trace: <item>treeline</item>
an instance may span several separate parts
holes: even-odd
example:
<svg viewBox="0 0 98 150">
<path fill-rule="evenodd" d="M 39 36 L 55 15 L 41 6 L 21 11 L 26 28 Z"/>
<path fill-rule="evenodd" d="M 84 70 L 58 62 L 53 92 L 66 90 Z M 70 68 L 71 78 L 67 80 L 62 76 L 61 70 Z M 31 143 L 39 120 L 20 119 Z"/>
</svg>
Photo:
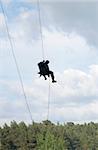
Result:
<svg viewBox="0 0 98 150">
<path fill-rule="evenodd" d="M 18 124 L 15 121 L 11 122 L 10 126 L 9 127 L 6 123 L 3 127 L 0 127 L 0 150 L 98 150 L 98 123 L 93 123 L 93 122 L 86 124 L 88 123 L 82 124 L 75 124 L 71 122 L 67 123 L 63 125 L 59 124 L 59 123 L 56 125 L 47 120 L 40 123 L 34 123 L 33 121 L 32 125 L 28 125 L 28 126 L 23 122 L 22 122 Z"/>
</svg>

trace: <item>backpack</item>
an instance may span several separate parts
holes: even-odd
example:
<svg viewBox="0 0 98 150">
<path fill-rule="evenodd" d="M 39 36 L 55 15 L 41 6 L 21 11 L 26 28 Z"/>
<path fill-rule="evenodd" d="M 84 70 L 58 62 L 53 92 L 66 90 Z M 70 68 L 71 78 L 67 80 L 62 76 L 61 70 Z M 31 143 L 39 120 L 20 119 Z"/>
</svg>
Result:
<svg viewBox="0 0 98 150">
<path fill-rule="evenodd" d="M 40 70 L 39 74 L 41 75 L 45 75 L 46 74 L 46 70 L 44 62 L 40 62 L 39 64 L 38 62 L 39 72 Z"/>
</svg>

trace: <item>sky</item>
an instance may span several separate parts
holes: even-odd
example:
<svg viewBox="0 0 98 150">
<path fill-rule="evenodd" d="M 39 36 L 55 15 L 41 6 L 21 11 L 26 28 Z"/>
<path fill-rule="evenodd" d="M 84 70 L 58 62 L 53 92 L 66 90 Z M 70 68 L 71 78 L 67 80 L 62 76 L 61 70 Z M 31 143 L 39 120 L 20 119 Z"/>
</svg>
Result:
<svg viewBox="0 0 98 150">
<path fill-rule="evenodd" d="M 0 125 L 3 125 L 5 123 L 9 123 L 14 120 L 18 121 L 16 122 L 24 121 L 27 123 L 31 123 L 31 119 L 27 107 L 19 76 L 13 55 L 6 28 L 5 19 L 7 23 L 12 44 L 15 56 L 22 80 L 25 93 L 27 98 L 27 102 L 30 108 L 33 120 L 37 122 L 41 122 L 47 119 L 48 111 L 48 100 L 49 102 L 49 114 L 48 119 L 55 123 L 60 122 L 60 123 L 73 122 L 77 123 L 92 122 L 98 122 L 98 14 L 98 1 L 84 0 L 69 0 L 71 1 L 63 0 L 56 0 L 52 1 L 40 0 L 40 11 L 42 35 L 43 39 L 44 55 L 44 59 L 50 61 L 49 67 L 54 73 L 57 83 L 52 83 L 50 79 L 45 80 L 37 74 L 39 70 L 37 64 L 43 60 L 42 45 L 40 30 L 40 25 L 39 21 L 37 0 L 2 0 L 3 7 L 6 14 L 6 19 L 4 15 L 0 6 Z"/>
</svg>

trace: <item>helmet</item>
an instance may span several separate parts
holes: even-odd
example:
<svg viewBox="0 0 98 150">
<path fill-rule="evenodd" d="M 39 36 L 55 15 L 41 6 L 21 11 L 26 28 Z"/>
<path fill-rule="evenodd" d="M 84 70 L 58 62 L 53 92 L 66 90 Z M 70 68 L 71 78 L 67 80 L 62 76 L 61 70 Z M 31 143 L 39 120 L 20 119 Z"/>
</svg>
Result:
<svg viewBox="0 0 98 150">
<path fill-rule="evenodd" d="M 46 64 L 50 63 L 49 62 L 49 60 L 46 60 Z"/>
</svg>

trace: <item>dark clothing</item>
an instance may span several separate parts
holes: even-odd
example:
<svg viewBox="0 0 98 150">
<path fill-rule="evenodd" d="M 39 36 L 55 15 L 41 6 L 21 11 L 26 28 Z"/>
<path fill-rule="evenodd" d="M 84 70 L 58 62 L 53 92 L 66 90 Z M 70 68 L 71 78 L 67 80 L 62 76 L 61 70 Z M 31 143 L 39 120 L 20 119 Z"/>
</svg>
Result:
<svg viewBox="0 0 98 150">
<path fill-rule="evenodd" d="M 40 71 L 39 73 L 41 77 L 43 75 L 46 81 L 46 78 L 47 80 L 46 76 L 46 74 L 49 78 L 51 74 L 52 82 L 56 82 L 54 79 L 54 75 L 52 71 L 49 70 L 49 66 L 48 65 L 49 61 L 47 60 L 48 61 L 43 61 L 39 63 L 38 62 L 38 66 Z"/>
</svg>

